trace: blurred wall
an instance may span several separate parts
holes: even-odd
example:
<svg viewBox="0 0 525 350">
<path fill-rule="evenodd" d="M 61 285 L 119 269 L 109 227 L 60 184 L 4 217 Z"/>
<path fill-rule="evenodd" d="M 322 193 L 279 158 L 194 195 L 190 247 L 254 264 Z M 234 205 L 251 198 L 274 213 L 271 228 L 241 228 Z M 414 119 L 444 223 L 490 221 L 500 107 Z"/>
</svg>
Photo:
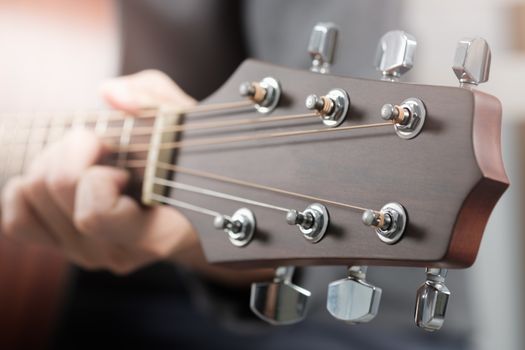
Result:
<svg viewBox="0 0 525 350">
<path fill-rule="evenodd" d="M 109 0 L 74 1 L 66 0 L 0 0 L 0 97 L 0 109 L 5 110 L 28 110 L 34 108 L 45 110 L 50 108 L 68 110 L 79 108 L 92 107 L 98 103 L 97 88 L 101 79 L 116 74 L 119 62 L 118 55 L 119 51 L 117 25 L 114 14 L 113 2 Z"/>
</svg>

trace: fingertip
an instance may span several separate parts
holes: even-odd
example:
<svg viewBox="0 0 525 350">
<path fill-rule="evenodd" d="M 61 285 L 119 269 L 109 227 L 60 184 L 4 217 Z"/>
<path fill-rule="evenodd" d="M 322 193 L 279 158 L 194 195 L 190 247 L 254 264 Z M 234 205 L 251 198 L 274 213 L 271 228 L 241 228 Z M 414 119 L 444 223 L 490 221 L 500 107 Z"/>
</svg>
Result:
<svg viewBox="0 0 525 350">
<path fill-rule="evenodd" d="M 135 113 L 139 111 L 141 107 L 139 106 L 128 81 L 124 79 L 120 78 L 114 78 L 116 79 L 111 79 L 105 82 L 100 86 L 99 91 L 103 98 L 111 107 L 131 113 Z"/>
</svg>

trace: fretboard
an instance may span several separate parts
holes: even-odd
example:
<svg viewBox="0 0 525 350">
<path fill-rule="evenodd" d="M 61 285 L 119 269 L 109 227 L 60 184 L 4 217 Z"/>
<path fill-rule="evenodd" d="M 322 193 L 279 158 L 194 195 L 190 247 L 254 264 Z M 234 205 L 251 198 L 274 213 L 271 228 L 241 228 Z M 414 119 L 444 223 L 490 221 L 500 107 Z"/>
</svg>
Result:
<svg viewBox="0 0 525 350">
<path fill-rule="evenodd" d="M 47 146 L 61 139 L 70 129 L 83 128 L 90 129 L 104 142 L 112 145 L 121 146 L 122 151 L 116 151 L 105 161 L 120 167 L 127 167 L 129 161 L 133 160 L 136 168 L 137 160 L 146 160 L 146 153 L 134 152 L 132 156 L 125 151 L 127 146 L 137 143 L 145 143 L 149 142 L 151 128 L 154 121 L 154 111 L 148 111 L 139 116 L 131 116 L 119 111 L 95 111 L 93 112 L 83 112 L 55 114 L 19 114 L 1 115 L 0 120 L 0 183 L 2 187 L 10 177 L 20 174 L 27 170 L 32 161 Z"/>
</svg>

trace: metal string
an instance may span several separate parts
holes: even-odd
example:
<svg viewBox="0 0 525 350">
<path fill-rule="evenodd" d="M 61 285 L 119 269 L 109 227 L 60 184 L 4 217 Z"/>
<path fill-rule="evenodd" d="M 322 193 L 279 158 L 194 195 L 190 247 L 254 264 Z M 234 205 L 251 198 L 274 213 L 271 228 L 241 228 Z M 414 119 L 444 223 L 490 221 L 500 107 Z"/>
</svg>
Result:
<svg viewBox="0 0 525 350">
<path fill-rule="evenodd" d="M 196 176 L 213 180 L 232 184 L 257 189 L 259 189 L 284 195 L 298 198 L 332 205 L 362 212 L 366 211 L 367 208 L 331 200 L 305 194 L 285 190 L 252 182 L 245 181 L 204 171 L 187 168 L 172 164 L 162 162 L 158 162 L 153 165 L 160 169 L 169 170 L 193 176 Z M 145 161 L 131 160 L 127 164 L 127 168 L 141 168 L 145 167 L 146 163 Z"/>
<path fill-rule="evenodd" d="M 393 122 L 381 122 L 383 123 L 366 124 L 342 127 L 293 131 L 287 132 L 276 132 L 255 134 L 226 137 L 204 138 L 204 139 L 180 141 L 159 144 L 159 149 L 166 150 L 176 149 L 185 147 L 213 145 L 233 143 L 265 139 L 314 134 L 345 131 L 357 129 L 371 128 L 376 127 L 391 126 Z M 115 152 L 125 151 L 130 153 L 133 152 L 141 152 L 148 151 L 150 146 L 148 142 L 141 144 L 134 144 L 126 147 L 110 146 Z"/>
<path fill-rule="evenodd" d="M 174 181 L 172 181 L 156 177 L 153 183 L 163 186 L 171 188 L 183 190 L 196 193 L 205 195 L 229 200 L 248 204 L 252 205 L 271 209 L 288 213 L 289 209 L 262 202 L 257 201 L 245 198 L 232 195 L 225 193 L 203 188 Z"/>
<path fill-rule="evenodd" d="M 172 206 L 186 209 L 200 213 L 214 217 L 221 216 L 223 215 L 218 212 L 202 207 L 168 197 L 164 196 L 154 193 L 151 194 L 151 199 L 157 202 L 170 205 Z"/>
</svg>

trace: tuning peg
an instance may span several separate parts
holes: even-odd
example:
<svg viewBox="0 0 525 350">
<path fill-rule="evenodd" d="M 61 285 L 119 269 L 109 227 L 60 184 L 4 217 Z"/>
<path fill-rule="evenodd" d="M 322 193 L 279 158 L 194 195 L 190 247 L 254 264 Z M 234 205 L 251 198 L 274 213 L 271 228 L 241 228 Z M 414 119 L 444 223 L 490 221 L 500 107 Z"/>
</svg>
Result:
<svg viewBox="0 0 525 350">
<path fill-rule="evenodd" d="M 390 244 L 395 244 L 403 237 L 407 222 L 407 214 L 405 208 L 399 203 L 392 202 L 386 204 L 378 211 L 368 209 L 363 212 L 362 219 L 363 224 L 374 228 L 378 237 L 385 243 Z"/>
<path fill-rule="evenodd" d="M 251 289 L 250 308 L 258 317 L 267 322 L 274 325 L 284 325 L 293 324 L 302 321 L 305 317 L 307 312 L 309 299 L 311 295 L 310 291 L 293 284 L 292 279 L 295 267 L 287 266 L 277 268 L 274 280 L 268 283 L 253 283 Z"/>
<path fill-rule="evenodd" d="M 348 277 L 344 279 L 332 282 L 328 288 L 327 309 L 332 316 L 340 320 L 352 323 L 364 323 L 373 319 L 377 314 L 380 302 L 382 289 L 370 284 L 366 281 L 366 275 L 367 267 L 361 266 L 351 266 L 348 271 Z"/>
<path fill-rule="evenodd" d="M 350 98 L 347 92 L 342 89 L 337 88 L 329 91 L 326 95 L 320 96 L 313 94 L 307 96 L 305 103 L 306 108 L 310 110 L 315 111 L 325 125 L 331 127 L 337 127 L 346 119 L 350 105 Z"/>
<path fill-rule="evenodd" d="M 399 77 L 405 73 L 413 67 L 415 52 L 417 45 L 415 37 L 403 31 L 396 30 L 387 32 L 380 40 L 376 51 L 375 62 L 376 69 L 382 73 L 382 80 L 397 81 Z"/>
<path fill-rule="evenodd" d="M 476 85 L 488 81 L 489 77 L 491 58 L 491 51 L 487 42 L 481 38 L 461 39 L 458 43 L 455 54 L 452 68 L 460 83 L 460 86 L 469 86 Z"/>
<path fill-rule="evenodd" d="M 433 268 L 426 268 L 426 281 L 418 288 L 415 309 L 415 314 L 414 318 L 417 326 L 425 330 L 433 332 L 440 329 L 443 325 L 447 306 L 450 295 L 450 292 L 444 283 L 447 272 L 447 269 Z"/>
<path fill-rule="evenodd" d="M 312 243 L 317 243 L 323 238 L 327 230 L 330 220 L 328 211 L 326 207 L 319 203 L 312 203 L 305 210 L 301 212 L 294 209 L 288 211 L 286 217 L 286 222 L 290 225 L 297 225 L 304 238 Z"/>
<path fill-rule="evenodd" d="M 338 29 L 333 23 L 317 23 L 313 28 L 308 46 L 308 51 L 312 59 L 311 71 L 319 73 L 329 73 L 334 53 Z"/>
<path fill-rule="evenodd" d="M 271 113 L 277 106 L 279 102 L 281 94 L 281 86 L 279 81 L 272 77 L 266 77 L 258 82 L 243 82 L 239 87 L 239 93 L 242 97 L 246 97 L 255 103 L 255 107 L 258 112 L 264 114 Z"/>
<path fill-rule="evenodd" d="M 234 246 L 242 247 L 248 244 L 251 240 L 255 232 L 256 224 L 255 214 L 250 209 L 244 208 L 240 208 L 231 217 L 224 215 L 216 216 L 213 223 L 214 227 L 219 230 L 222 230 L 227 233 L 230 241 Z"/>
</svg>

